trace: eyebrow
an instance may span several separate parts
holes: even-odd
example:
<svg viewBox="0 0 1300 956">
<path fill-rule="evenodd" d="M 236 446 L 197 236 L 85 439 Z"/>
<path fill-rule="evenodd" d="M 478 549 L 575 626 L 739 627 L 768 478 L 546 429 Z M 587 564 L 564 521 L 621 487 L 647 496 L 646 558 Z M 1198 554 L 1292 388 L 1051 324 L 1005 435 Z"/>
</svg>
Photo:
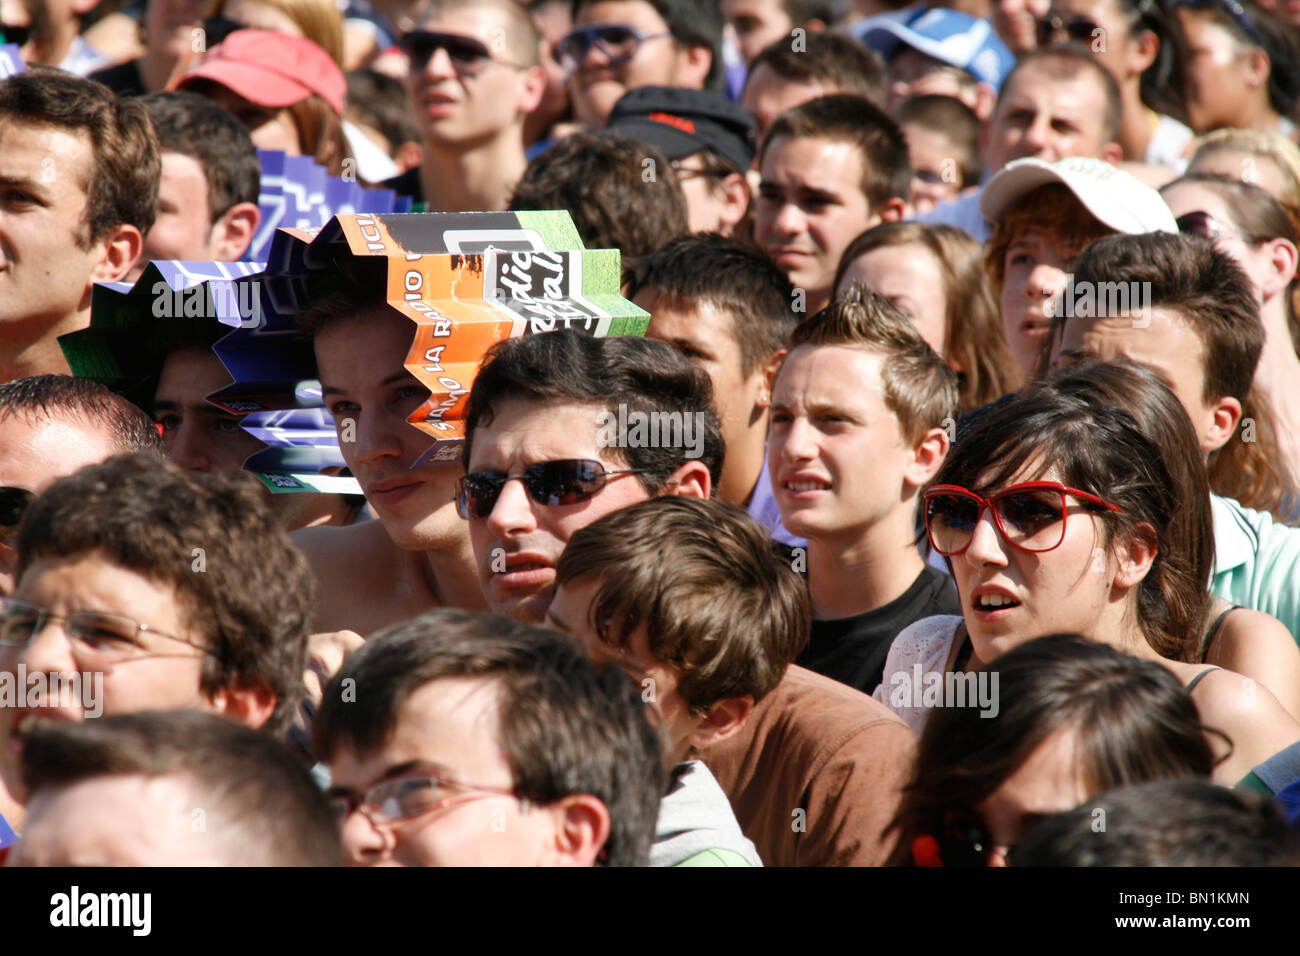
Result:
<svg viewBox="0 0 1300 956">
<path fill-rule="evenodd" d="M 426 768 L 443 773 L 449 776 L 453 775 L 448 767 L 435 761 L 431 761 L 420 759 L 416 759 L 389 766 L 379 776 L 358 788 L 335 785 L 330 787 L 326 794 L 335 795 L 361 793 L 370 789 L 377 785 L 406 775 L 414 770 Z"/>
<path fill-rule="evenodd" d="M 152 403 L 151 407 L 154 413 L 162 411 L 180 411 L 188 408 L 193 414 L 209 415 L 214 417 L 233 418 L 239 419 L 243 416 L 226 410 L 209 402 L 205 398 L 202 402 L 188 406 L 181 402 L 170 400 L 157 400 Z"/>
<path fill-rule="evenodd" d="M 409 371 L 404 368 L 391 374 L 382 380 L 379 384 L 380 388 L 386 387 L 398 381 L 409 377 L 416 381 Z M 322 393 L 345 394 L 344 390 L 334 386 L 322 383 Z"/>
</svg>

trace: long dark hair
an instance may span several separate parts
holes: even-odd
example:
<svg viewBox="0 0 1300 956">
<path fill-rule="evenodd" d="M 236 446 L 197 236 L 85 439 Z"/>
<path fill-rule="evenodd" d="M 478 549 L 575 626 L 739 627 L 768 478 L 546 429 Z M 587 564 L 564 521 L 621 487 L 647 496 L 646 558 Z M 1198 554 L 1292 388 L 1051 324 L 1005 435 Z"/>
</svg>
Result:
<svg viewBox="0 0 1300 956">
<path fill-rule="evenodd" d="M 934 483 L 960 485 L 983 494 L 1010 484 L 1013 478 L 1033 468 L 1057 467 L 1062 482 L 1115 504 L 1122 512 L 1104 512 L 1105 544 L 1153 534 L 1156 555 L 1146 576 L 1137 587 L 1137 621 L 1144 636 L 1155 653 L 1170 660 L 1193 660 L 1206 615 L 1205 584 L 1191 555 L 1174 545 L 1179 509 L 1202 508 L 1198 521 L 1208 522 L 1209 496 L 1202 501 L 1177 472 L 1169 472 L 1160 449 L 1127 411 L 1112 405 L 1096 405 L 1082 397 L 1055 388 L 1050 382 L 1040 382 L 986 412 L 957 444 L 937 476 Z"/>
<path fill-rule="evenodd" d="M 996 715 L 972 706 L 934 709 L 920 738 L 914 772 L 892 826 L 900 835 L 891 863 L 908 866 L 915 837 L 940 832 L 949 810 L 972 811 L 1006 781 L 1051 734 L 1068 729 L 1075 734 L 1086 784 L 1092 794 L 1118 786 L 1155 780 L 1209 777 L 1215 761 L 1194 703 L 1173 674 L 1156 662 L 1138 659 L 1075 635 L 1054 635 L 1033 640 L 1001 656 L 986 672 L 998 675 Z"/>
<path fill-rule="evenodd" d="M 1156 57 L 1140 77 L 1140 93 L 1142 102 L 1151 109 L 1171 117 L 1186 125 L 1189 121 L 1183 94 L 1183 72 L 1188 59 L 1187 41 L 1177 18 L 1166 11 L 1158 0 L 1115 0 L 1116 6 L 1128 19 L 1131 25 L 1131 34 L 1135 36 L 1149 29 L 1156 37 L 1159 45 Z"/>
</svg>

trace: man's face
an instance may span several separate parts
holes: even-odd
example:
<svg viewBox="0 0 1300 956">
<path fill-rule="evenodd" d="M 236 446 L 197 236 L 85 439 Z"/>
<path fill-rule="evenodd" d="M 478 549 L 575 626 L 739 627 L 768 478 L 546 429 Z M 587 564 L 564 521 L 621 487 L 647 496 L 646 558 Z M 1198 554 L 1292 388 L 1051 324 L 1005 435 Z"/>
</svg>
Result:
<svg viewBox="0 0 1300 956">
<path fill-rule="evenodd" d="M 705 718 L 692 713 L 678 689 L 680 674 L 678 669 L 655 659 L 650 648 L 647 629 L 643 622 L 630 636 L 627 649 L 620 649 L 602 640 L 592 625 L 589 612 L 602 580 L 574 581 L 558 588 L 546 616 L 546 623 L 550 626 L 578 637 L 583 643 L 589 655 L 599 664 L 612 664 L 624 670 L 642 690 L 643 698 L 652 705 L 657 715 L 665 749 L 665 765 L 669 769 L 687 758 L 691 747 L 691 736 Z"/>
<path fill-rule="evenodd" d="M 0 672 L 17 677 L 20 663 L 27 675 L 80 674 L 80 693 L 45 700 L 43 707 L 0 707 L 0 737 L 8 744 L 0 758 L 5 784 L 14 792 L 21 748 L 19 729 L 28 713 L 48 719 L 78 721 L 94 716 L 173 708 L 217 711 L 218 707 L 199 687 L 204 653 L 186 641 L 202 646 L 206 641 L 198 628 L 190 624 L 173 585 L 159 582 L 117 565 L 96 551 L 70 557 L 41 559 L 26 567 L 13 598 L 54 615 L 25 647 L 0 645 Z M 67 615 L 84 609 L 128 618 L 151 629 L 136 634 L 136 648 L 106 639 L 71 641 L 65 629 Z"/>
<path fill-rule="evenodd" d="M 85 218 L 88 200 L 85 190 L 93 157 L 88 134 L 0 119 L 0 330 L 21 324 L 40 329 L 70 322 L 84 308 L 88 309 L 94 269 L 101 264 L 105 246 L 100 241 L 83 250 L 79 242 L 86 235 Z"/>
<path fill-rule="evenodd" d="M 315 351 L 326 406 L 334 418 L 343 458 L 397 547 L 409 550 L 428 550 L 446 545 L 449 540 L 463 540 L 464 531 L 454 510 L 453 493 L 460 471 L 455 465 L 428 465 L 413 470 L 414 461 L 430 447 L 432 439 L 406 420 L 429 398 L 429 391 L 403 367 L 414 336 L 414 326 L 408 319 L 387 308 L 364 315 L 331 321 L 315 337 Z"/>
<path fill-rule="evenodd" d="M 1156 372 L 1170 388 L 1188 413 L 1202 449 L 1208 452 L 1222 444 L 1209 437 L 1214 428 L 1214 409 L 1204 402 L 1205 364 L 1204 346 L 1196 332 L 1175 311 L 1153 307 L 1140 317 L 1126 313 L 1098 318 L 1073 317 L 1067 319 L 1059 347 L 1054 352 L 1054 365 L 1092 359 L 1106 361 L 1123 356 Z"/>
<path fill-rule="evenodd" d="M 813 81 L 797 81 L 785 79 L 765 64 L 757 67 L 748 76 L 741 100 L 741 106 L 754 117 L 758 125 L 757 138 L 761 142 L 771 124 L 780 114 L 819 97 L 841 92 L 838 88 Z"/>
<path fill-rule="evenodd" d="M 420 26 L 424 30 L 470 37 L 485 44 L 494 60 L 471 68 L 461 67 L 461 73 L 445 50 L 437 50 L 423 69 L 408 73 L 408 89 L 414 114 L 429 144 L 470 145 L 496 137 L 522 121 L 521 115 L 536 107 L 541 85 L 539 76 L 538 89 L 530 93 L 526 81 L 530 71 L 509 64 L 517 60 L 512 34 L 515 29 L 505 11 L 489 6 L 478 8 L 459 6 L 431 14 Z"/>
<path fill-rule="evenodd" d="M 209 347 L 194 347 L 173 351 L 164 361 L 152 407 L 153 418 L 163 426 L 163 437 L 169 457 L 177 464 L 191 471 L 239 471 L 247 458 L 267 446 L 240 427 L 241 416 L 234 415 L 207 401 L 206 396 L 230 384 L 231 376 Z"/>
<path fill-rule="evenodd" d="M 735 31 L 739 50 L 746 64 L 750 63 L 761 51 L 776 40 L 790 37 L 792 30 L 796 25 L 785 10 L 781 0 L 721 0 L 720 4 L 723 15 Z"/>
<path fill-rule="evenodd" d="M 195 810 L 205 802 L 180 774 L 155 777 L 125 775 L 95 777 L 69 785 L 41 789 L 29 803 L 22 836 L 9 866 L 71 867 L 178 866 L 230 866 L 232 862 L 216 834 L 194 826 Z"/>
<path fill-rule="evenodd" d="M 146 238 L 143 254 L 131 277 L 137 278 L 149 260 L 191 260 L 198 261 L 214 259 L 212 210 L 209 205 L 208 182 L 201 163 L 193 157 L 173 152 L 164 152 L 161 157 L 162 167 L 157 218 Z"/>
<path fill-rule="evenodd" d="M 748 431 L 766 411 L 758 402 L 764 390 L 765 371 L 761 365 L 748 375 L 744 375 L 740 347 L 736 339 L 732 316 L 706 302 L 692 303 L 672 302 L 662 297 L 653 289 L 645 289 L 633 301 L 652 315 L 645 337 L 668 343 L 709 375 L 713 385 L 715 406 L 721 419 L 724 440 L 729 449 L 743 444 Z"/>
<path fill-rule="evenodd" d="M 350 814 L 341 826 L 345 858 L 350 865 L 425 866 L 534 866 L 559 864 L 557 821 L 554 810 L 521 803 L 516 797 L 503 795 L 514 788 L 514 778 L 501 742 L 499 683 L 493 680 L 475 677 L 439 678 L 418 688 L 399 707 L 395 728 L 383 746 L 362 755 L 343 744 L 330 762 L 331 796 L 361 796 L 380 783 L 436 775 L 449 782 L 428 795 L 433 808 L 407 819 L 376 826 L 362 809 Z"/>
<path fill-rule="evenodd" d="M 953 141 L 941 131 L 910 122 L 902 127 L 908 146 L 913 174 L 911 185 L 911 205 L 917 214 L 928 212 L 939 204 L 959 198 L 962 188 L 959 171 L 955 167 L 955 150 Z"/>
<path fill-rule="evenodd" d="M 732 221 L 724 223 L 723 218 L 728 206 L 728 196 L 720 187 L 721 183 L 716 179 L 704 173 L 705 166 L 702 154 L 696 153 L 672 162 L 687 206 L 688 228 L 691 233 L 718 232 L 731 235 Z M 730 218 L 739 218 L 743 213 L 742 209 Z"/>
<path fill-rule="evenodd" d="M 650 497 L 636 475 L 613 476 L 594 497 L 572 505 L 549 506 L 532 500 L 520 481 L 507 481 L 488 517 L 468 522 L 482 592 L 493 612 L 521 620 L 541 622 L 554 593 L 555 565 L 573 533 L 609 513 Z M 542 462 L 577 459 L 598 460 L 611 472 L 629 467 L 599 445 L 597 417 L 605 410 L 601 406 L 577 404 L 544 405 L 513 398 L 497 404 L 492 421 L 475 429 L 469 473 L 493 472 L 510 476 L 522 475 L 526 467 Z"/>
<path fill-rule="evenodd" d="M 827 139 L 781 137 L 767 144 L 761 162 L 761 181 L 755 219 L 755 237 L 762 248 L 796 287 L 807 291 L 809 312 L 829 298 L 841 254 L 857 235 L 882 221 L 872 212 L 861 187 L 863 176 L 862 155 L 854 144 Z"/>
<path fill-rule="evenodd" d="M 31 419 L 24 415 L 12 415 L 0 420 L 0 487 L 20 488 L 37 495 L 59 478 L 69 475 L 85 466 L 106 460 L 122 451 L 106 432 L 95 430 L 90 422 L 74 422 L 61 418 L 43 418 Z M 17 557 L 15 536 L 0 535 L 0 596 L 12 595 L 16 582 L 15 574 Z"/>
<path fill-rule="evenodd" d="M 1005 336 L 1013 354 L 1022 368 L 1027 371 L 1033 369 L 1051 324 L 1050 312 L 1055 298 L 1063 291 L 1079 250 L 1066 245 L 1056 234 L 1031 227 L 1008 245 L 1004 257 L 1004 277 L 1000 299 L 1001 315 Z"/>
<path fill-rule="evenodd" d="M 1070 156 L 1087 156 L 1101 158 L 1106 141 L 1103 123 L 1105 96 L 1098 78 L 1089 71 L 1062 79 L 1030 66 L 1018 73 L 1009 85 L 1004 86 L 989 127 L 986 151 L 989 168 L 995 172 L 1016 158 L 1035 157 L 1051 162 Z"/>
<path fill-rule="evenodd" d="M 913 457 L 903 438 L 895 415 L 885 404 L 879 355 L 854 346 L 798 347 L 791 352 L 774 383 L 767 465 L 784 526 L 793 534 L 809 538 L 854 540 L 901 506 L 904 470 Z"/>
<path fill-rule="evenodd" d="M 689 86 L 698 88 L 701 83 L 687 80 L 689 51 L 680 48 L 668 33 L 668 24 L 647 0 L 598 0 L 581 5 L 574 20 L 574 27 L 602 24 L 615 24 L 634 28 L 647 38 L 626 62 L 614 63 L 594 43 L 572 75 L 570 93 L 576 118 L 584 125 L 602 127 L 615 104 L 627 91 L 645 86 Z"/>
</svg>

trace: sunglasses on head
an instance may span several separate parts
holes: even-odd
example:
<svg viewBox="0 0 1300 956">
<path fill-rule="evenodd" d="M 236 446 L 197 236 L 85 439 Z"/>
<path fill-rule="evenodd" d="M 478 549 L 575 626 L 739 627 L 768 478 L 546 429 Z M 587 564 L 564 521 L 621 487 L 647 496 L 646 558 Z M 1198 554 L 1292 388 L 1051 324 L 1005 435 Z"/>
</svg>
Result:
<svg viewBox="0 0 1300 956">
<path fill-rule="evenodd" d="M 0 487 L 0 541 L 7 542 L 15 536 L 26 509 L 35 496 L 33 492 L 22 488 L 14 487 Z"/>
<path fill-rule="evenodd" d="M 926 528 L 931 545 L 939 554 L 952 557 L 964 553 L 969 546 L 985 509 L 991 510 L 997 529 L 1008 544 L 1019 550 L 1036 553 L 1054 550 L 1064 541 L 1069 512 L 1067 496 L 1079 497 L 1090 506 L 1122 513 L 1121 509 L 1092 494 L 1052 481 L 1032 481 L 1012 485 L 987 499 L 963 487 L 952 485 L 937 485 L 924 494 Z"/>
<path fill-rule="evenodd" d="M 521 480 L 531 501 L 550 507 L 576 504 L 588 500 L 601 491 L 610 477 L 644 473 L 645 469 L 607 471 L 600 461 L 585 459 L 574 459 L 542 462 L 528 466 L 519 476 L 489 471 L 469 473 L 459 480 L 456 499 L 457 511 L 466 521 L 489 517 L 505 485 L 508 481 Z"/>
<path fill-rule="evenodd" d="M 1177 217 L 1176 224 L 1180 233 L 1212 240 L 1224 235 L 1235 235 L 1251 242 L 1250 237 L 1242 231 L 1224 223 L 1205 211 L 1195 211 Z"/>
<path fill-rule="evenodd" d="M 554 47 L 555 59 L 567 70 L 573 71 L 584 61 L 594 45 L 606 58 L 612 66 L 627 62 L 635 56 L 641 45 L 647 41 L 671 36 L 670 30 L 652 34 L 645 34 L 633 27 L 620 24 L 597 24 L 577 28 L 561 39 Z"/>
<path fill-rule="evenodd" d="M 1049 46 L 1057 32 L 1065 32 L 1069 39 L 1077 42 L 1090 43 L 1100 28 L 1096 22 L 1084 17 L 1076 17 L 1066 20 L 1058 15 L 1053 14 L 1039 20 L 1037 25 L 1039 46 Z"/>
<path fill-rule="evenodd" d="M 497 59 L 482 41 L 465 35 L 428 31 L 414 31 L 401 36 L 399 45 L 410 61 L 411 70 L 417 72 L 424 70 L 438 50 L 445 50 L 453 67 L 458 72 L 472 73 L 482 69 L 491 63 L 499 63 L 509 66 L 519 66 L 508 61 Z"/>
</svg>

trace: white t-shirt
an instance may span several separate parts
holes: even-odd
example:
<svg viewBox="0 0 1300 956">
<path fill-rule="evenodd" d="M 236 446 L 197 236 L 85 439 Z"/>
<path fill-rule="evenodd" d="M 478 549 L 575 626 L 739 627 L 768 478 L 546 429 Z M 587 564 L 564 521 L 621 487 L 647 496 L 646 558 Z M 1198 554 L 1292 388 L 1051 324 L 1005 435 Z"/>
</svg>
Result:
<svg viewBox="0 0 1300 956">
<path fill-rule="evenodd" d="M 919 737 L 929 716 L 930 708 L 919 705 L 919 696 L 913 689 L 921 685 L 926 674 L 944 674 L 962 618 L 958 615 L 935 615 L 915 622 L 900 632 L 891 645 L 883 668 L 881 684 L 872 696 L 900 717 Z"/>
</svg>

